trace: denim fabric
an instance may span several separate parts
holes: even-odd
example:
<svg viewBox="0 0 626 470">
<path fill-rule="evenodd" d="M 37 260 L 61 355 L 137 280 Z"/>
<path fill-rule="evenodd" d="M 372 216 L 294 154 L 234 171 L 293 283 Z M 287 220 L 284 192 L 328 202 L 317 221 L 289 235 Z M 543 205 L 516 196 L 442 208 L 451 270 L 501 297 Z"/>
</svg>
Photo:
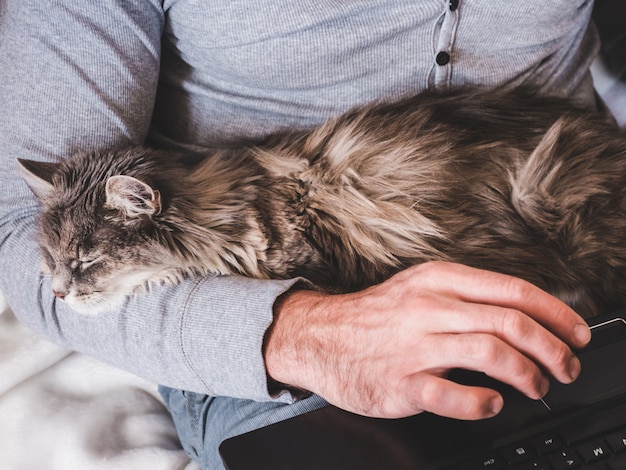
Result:
<svg viewBox="0 0 626 470">
<path fill-rule="evenodd" d="M 159 390 L 173 418 L 182 444 L 188 455 L 205 469 L 216 470 L 224 467 L 217 451 L 221 442 L 228 438 L 320 408 L 328 404 L 323 399 L 314 395 L 293 404 L 287 404 L 276 402 L 262 402 L 224 397 L 215 397 L 160 386 Z"/>
</svg>

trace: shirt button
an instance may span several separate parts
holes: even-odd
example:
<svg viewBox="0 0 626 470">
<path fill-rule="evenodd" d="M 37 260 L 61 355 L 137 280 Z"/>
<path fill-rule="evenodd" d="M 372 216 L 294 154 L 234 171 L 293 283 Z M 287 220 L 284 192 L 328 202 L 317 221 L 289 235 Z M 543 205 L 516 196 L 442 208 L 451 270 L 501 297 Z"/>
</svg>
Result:
<svg viewBox="0 0 626 470">
<path fill-rule="evenodd" d="M 450 0 L 449 3 L 449 8 L 451 11 L 455 11 L 458 8 L 459 4 L 459 0 Z"/>
<path fill-rule="evenodd" d="M 442 51 L 437 54 L 436 59 L 436 63 L 441 66 L 447 65 L 450 61 L 450 55 L 448 52 Z"/>
</svg>

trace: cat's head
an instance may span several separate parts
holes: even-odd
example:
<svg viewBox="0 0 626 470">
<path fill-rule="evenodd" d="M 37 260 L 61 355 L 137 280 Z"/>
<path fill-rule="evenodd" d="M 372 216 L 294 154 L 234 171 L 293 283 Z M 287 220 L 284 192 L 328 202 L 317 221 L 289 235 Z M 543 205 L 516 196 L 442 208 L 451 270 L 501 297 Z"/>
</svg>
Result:
<svg viewBox="0 0 626 470">
<path fill-rule="evenodd" d="M 127 175 L 105 174 L 95 169 L 73 168 L 71 163 L 58 164 L 19 160 L 22 175 L 42 206 L 39 222 L 39 242 L 43 257 L 43 271 L 51 274 L 53 294 L 78 312 L 95 313 L 119 306 L 126 297 L 140 287 L 162 275 L 164 250 L 158 240 L 159 230 L 155 220 L 162 208 L 159 192 L 138 179 Z"/>
</svg>

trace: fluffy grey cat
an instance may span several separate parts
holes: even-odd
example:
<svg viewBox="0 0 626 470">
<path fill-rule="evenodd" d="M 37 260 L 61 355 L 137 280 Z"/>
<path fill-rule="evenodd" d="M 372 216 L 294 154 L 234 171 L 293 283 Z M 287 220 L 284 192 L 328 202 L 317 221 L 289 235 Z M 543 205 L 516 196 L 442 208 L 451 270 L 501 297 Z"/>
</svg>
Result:
<svg viewBox="0 0 626 470">
<path fill-rule="evenodd" d="M 237 274 L 259 278 L 306 277 L 322 289 L 337 292 L 357 290 L 381 281 L 407 266 L 429 260 L 447 260 L 519 276 L 558 296 L 587 317 L 626 302 L 626 133 L 598 115 L 578 111 L 564 101 L 525 94 L 452 92 L 447 94 L 425 94 L 396 103 L 375 105 L 351 111 L 312 130 L 284 132 L 271 137 L 262 145 L 210 152 L 200 157 L 142 148 L 77 154 L 57 164 L 20 161 L 27 182 L 42 204 L 39 241 L 55 295 L 80 312 L 95 312 L 119 305 L 127 295 L 152 282 L 178 282 L 185 276 Z"/>
</svg>

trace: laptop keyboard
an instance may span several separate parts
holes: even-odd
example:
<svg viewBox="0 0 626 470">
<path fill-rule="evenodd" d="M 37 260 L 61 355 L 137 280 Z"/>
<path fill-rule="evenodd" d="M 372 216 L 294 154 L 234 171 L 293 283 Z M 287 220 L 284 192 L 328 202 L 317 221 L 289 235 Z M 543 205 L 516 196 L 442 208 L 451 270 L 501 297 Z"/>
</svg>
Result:
<svg viewBox="0 0 626 470">
<path fill-rule="evenodd" d="M 574 469 L 597 470 L 626 470 L 626 403 L 619 406 L 603 411 L 588 417 L 583 417 L 560 428 L 532 436 L 523 440 L 494 450 L 461 466 L 461 470 L 561 470 Z"/>
</svg>

